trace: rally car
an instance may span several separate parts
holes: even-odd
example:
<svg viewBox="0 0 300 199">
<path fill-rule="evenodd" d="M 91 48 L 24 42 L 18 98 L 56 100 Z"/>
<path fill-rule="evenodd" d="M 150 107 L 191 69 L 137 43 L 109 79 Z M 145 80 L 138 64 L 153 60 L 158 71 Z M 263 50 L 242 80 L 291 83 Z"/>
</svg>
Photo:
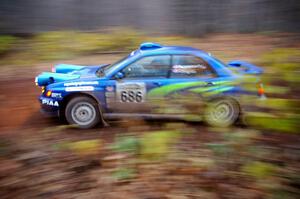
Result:
<svg viewBox="0 0 300 199">
<path fill-rule="evenodd" d="M 249 92 L 243 89 L 239 83 L 245 74 L 258 76 L 264 71 L 259 67 L 244 61 L 233 61 L 226 64 L 215 58 L 211 54 L 195 48 L 179 46 L 166 46 L 149 42 L 140 44 L 140 48 L 132 52 L 127 56 L 113 64 L 104 64 L 96 66 L 84 66 L 64 64 L 60 64 L 53 67 L 52 72 L 44 72 L 36 77 L 35 83 L 42 88 L 42 93 L 39 98 L 42 112 L 66 119 L 69 124 L 74 124 L 81 128 L 91 128 L 100 123 L 104 124 L 108 119 L 125 117 L 162 118 L 185 118 L 192 115 L 201 116 L 206 123 L 216 126 L 229 126 L 238 121 L 242 114 L 243 108 L 240 102 L 240 96 L 249 95 L 258 97 L 264 95 L 262 87 L 258 88 L 258 92 Z M 193 104 L 192 108 L 187 108 L 186 104 Z"/>
</svg>

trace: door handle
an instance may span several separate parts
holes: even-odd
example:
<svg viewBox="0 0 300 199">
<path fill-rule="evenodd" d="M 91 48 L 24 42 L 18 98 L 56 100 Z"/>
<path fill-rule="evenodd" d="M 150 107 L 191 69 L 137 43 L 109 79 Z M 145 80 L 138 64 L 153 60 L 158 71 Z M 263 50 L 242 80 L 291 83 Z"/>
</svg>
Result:
<svg viewBox="0 0 300 199">
<path fill-rule="evenodd" d="M 159 86 L 163 85 L 159 82 L 154 82 L 154 85 Z"/>
<path fill-rule="evenodd" d="M 207 86 L 212 86 L 215 85 L 211 82 L 207 82 Z"/>
</svg>

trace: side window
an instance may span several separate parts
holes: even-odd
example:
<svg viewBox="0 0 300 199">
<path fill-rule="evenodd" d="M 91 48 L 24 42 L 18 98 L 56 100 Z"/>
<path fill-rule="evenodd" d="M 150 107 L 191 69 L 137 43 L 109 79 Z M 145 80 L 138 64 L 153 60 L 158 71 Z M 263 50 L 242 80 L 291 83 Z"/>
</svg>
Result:
<svg viewBox="0 0 300 199">
<path fill-rule="evenodd" d="M 124 73 L 125 78 L 130 78 L 151 77 L 167 77 L 168 72 L 170 66 L 171 56 L 167 55 L 162 55 L 158 56 L 150 56 L 142 58 L 131 64 L 121 71 Z"/>
<path fill-rule="evenodd" d="M 214 74 L 211 68 L 206 61 L 205 61 L 199 57 L 194 56 L 190 55 L 174 55 L 173 58 L 171 73 L 171 77 L 209 77 L 214 76 Z"/>
</svg>

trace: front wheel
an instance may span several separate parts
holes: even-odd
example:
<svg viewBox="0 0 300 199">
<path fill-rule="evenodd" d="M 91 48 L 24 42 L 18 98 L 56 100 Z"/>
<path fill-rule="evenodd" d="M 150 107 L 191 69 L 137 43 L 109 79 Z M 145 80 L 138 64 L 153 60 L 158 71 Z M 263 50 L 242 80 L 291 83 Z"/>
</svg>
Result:
<svg viewBox="0 0 300 199">
<path fill-rule="evenodd" d="M 88 97 L 83 96 L 81 97 L 76 97 L 70 100 L 66 107 L 65 112 L 66 118 L 69 124 L 74 124 L 78 126 L 80 128 L 86 129 L 91 128 L 95 126 L 99 123 L 100 119 L 100 113 L 98 107 L 98 105 L 96 101 Z"/>
<path fill-rule="evenodd" d="M 234 100 L 224 98 L 226 99 L 221 99 L 215 100 L 209 103 L 204 114 L 206 114 L 204 116 L 206 123 L 212 126 L 221 127 L 227 127 L 233 125 L 237 120 L 239 116 L 240 110 L 238 103 Z"/>
</svg>

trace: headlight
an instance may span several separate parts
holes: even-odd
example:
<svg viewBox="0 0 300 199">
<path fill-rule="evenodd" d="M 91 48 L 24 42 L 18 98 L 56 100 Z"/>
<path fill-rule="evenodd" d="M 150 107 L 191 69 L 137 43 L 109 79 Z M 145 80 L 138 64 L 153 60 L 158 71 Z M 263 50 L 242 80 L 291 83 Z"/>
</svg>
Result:
<svg viewBox="0 0 300 199">
<path fill-rule="evenodd" d="M 35 77 L 35 83 L 38 87 L 38 77 Z"/>
<path fill-rule="evenodd" d="M 46 97 L 50 97 L 52 93 L 52 91 L 50 90 L 48 90 L 45 95 Z"/>
</svg>

